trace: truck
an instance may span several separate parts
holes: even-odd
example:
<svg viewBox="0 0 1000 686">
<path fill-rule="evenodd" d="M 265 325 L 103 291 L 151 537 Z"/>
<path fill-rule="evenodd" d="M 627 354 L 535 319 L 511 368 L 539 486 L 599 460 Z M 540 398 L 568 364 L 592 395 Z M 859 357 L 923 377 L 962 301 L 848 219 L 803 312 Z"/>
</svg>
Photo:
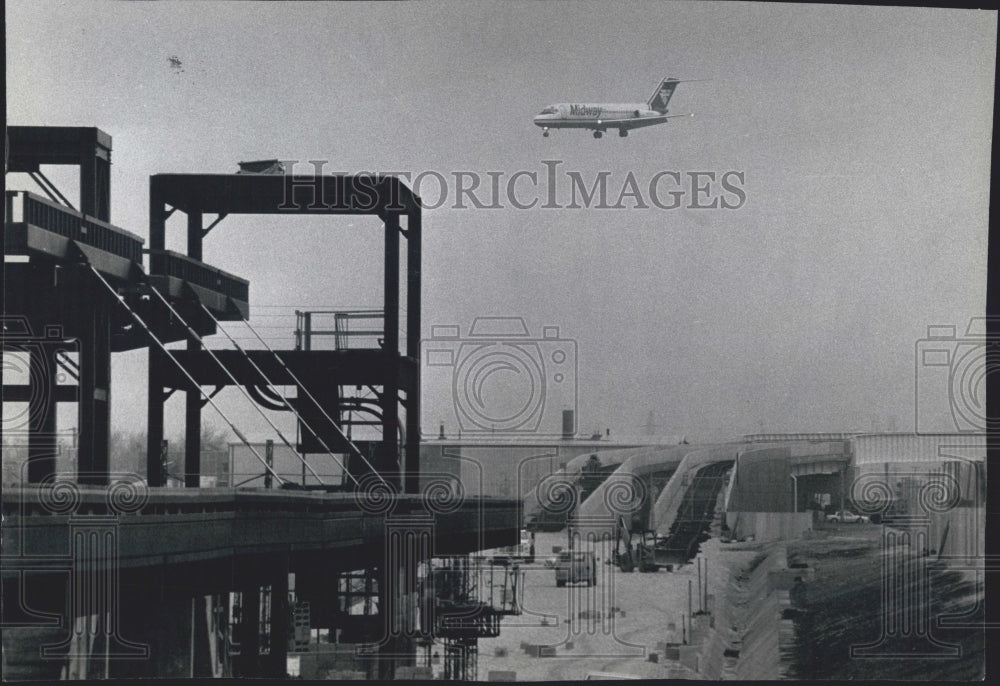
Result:
<svg viewBox="0 0 1000 686">
<path fill-rule="evenodd" d="M 596 586 L 596 559 L 593 551 L 584 552 L 565 551 L 560 553 L 555 568 L 556 587 L 563 587 L 568 583 L 584 582 L 588 586 Z"/>
<path fill-rule="evenodd" d="M 523 528 L 520 532 L 520 543 L 515 545 L 507 546 L 489 551 L 487 551 L 487 557 L 492 557 L 494 561 L 499 563 L 510 562 L 518 562 L 533 563 L 535 559 L 535 533 Z"/>
</svg>

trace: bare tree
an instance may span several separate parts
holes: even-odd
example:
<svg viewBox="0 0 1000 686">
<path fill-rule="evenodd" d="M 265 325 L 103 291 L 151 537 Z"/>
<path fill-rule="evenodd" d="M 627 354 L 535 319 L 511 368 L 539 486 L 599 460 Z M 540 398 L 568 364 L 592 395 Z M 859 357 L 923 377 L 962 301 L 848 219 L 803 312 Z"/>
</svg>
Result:
<svg viewBox="0 0 1000 686">
<path fill-rule="evenodd" d="M 146 474 L 147 437 L 145 433 L 117 430 L 111 435 L 109 463 L 112 471 L 130 472 L 142 475 Z M 216 459 L 228 449 L 229 436 L 224 430 L 211 426 L 203 426 L 200 435 L 201 454 L 216 453 Z M 165 468 L 169 478 L 183 480 L 184 470 L 184 438 L 182 434 L 168 440 L 168 450 Z"/>
</svg>

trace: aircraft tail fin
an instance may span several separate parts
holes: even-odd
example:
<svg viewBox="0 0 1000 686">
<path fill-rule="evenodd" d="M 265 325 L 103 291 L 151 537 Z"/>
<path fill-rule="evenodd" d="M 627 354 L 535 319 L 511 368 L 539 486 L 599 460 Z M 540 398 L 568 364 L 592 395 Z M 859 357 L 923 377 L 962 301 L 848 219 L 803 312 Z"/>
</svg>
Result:
<svg viewBox="0 0 1000 686">
<path fill-rule="evenodd" d="M 661 113 L 666 113 L 668 103 L 680 81 L 675 78 L 666 78 L 660 84 L 649 100 L 648 103 L 650 109 Z"/>
</svg>

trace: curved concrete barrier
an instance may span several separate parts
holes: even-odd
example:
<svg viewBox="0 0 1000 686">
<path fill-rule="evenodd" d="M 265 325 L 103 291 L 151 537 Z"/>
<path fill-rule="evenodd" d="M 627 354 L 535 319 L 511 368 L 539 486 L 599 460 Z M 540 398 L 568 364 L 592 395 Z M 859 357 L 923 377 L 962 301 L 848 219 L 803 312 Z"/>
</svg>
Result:
<svg viewBox="0 0 1000 686">
<path fill-rule="evenodd" d="M 582 520 L 613 520 L 618 514 L 629 514 L 646 506 L 643 500 L 648 501 L 658 495 L 649 492 L 649 487 L 645 480 L 638 484 L 635 480 L 660 472 L 674 472 L 683 460 L 684 455 L 691 451 L 692 445 L 675 445 L 673 446 L 657 446 L 635 451 L 622 462 L 619 468 L 609 475 L 603 483 L 595 489 L 577 511 L 578 518 Z"/>
<path fill-rule="evenodd" d="M 684 496 L 687 485 L 691 482 L 700 469 L 716 463 L 735 460 L 739 446 L 734 443 L 709 446 L 689 446 L 692 450 L 685 455 L 668 483 L 653 505 L 651 513 L 651 526 L 661 535 L 667 534 L 676 517 L 677 511 Z"/>
<path fill-rule="evenodd" d="M 616 465 L 621 465 L 634 456 L 654 450 L 661 450 L 661 446 L 648 447 L 648 446 L 633 448 L 622 448 L 584 453 L 573 458 L 568 462 L 565 467 L 542 479 L 536 487 L 528 490 L 523 496 L 523 505 L 526 519 L 541 512 L 542 506 L 539 497 L 539 492 L 551 487 L 553 482 L 559 481 L 561 485 L 573 486 L 578 492 L 583 474 L 583 468 L 592 455 L 597 455 L 603 469 Z"/>
</svg>

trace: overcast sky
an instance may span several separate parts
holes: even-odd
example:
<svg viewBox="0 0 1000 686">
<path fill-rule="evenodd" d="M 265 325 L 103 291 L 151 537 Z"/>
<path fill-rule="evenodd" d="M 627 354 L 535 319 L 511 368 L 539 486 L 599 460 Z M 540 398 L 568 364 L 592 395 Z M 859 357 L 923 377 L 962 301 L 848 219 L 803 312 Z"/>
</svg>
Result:
<svg viewBox="0 0 1000 686">
<path fill-rule="evenodd" d="M 112 222 L 148 237 L 148 176 L 160 172 L 230 173 L 242 159 L 329 159 L 327 171 L 498 172 L 507 180 L 520 169 L 545 176 L 547 159 L 590 182 L 606 170 L 612 203 L 630 171 L 643 191 L 657 172 L 739 172 L 746 201 L 737 209 L 691 209 L 684 208 L 544 209 L 456 209 L 451 200 L 424 215 L 423 327 L 457 323 L 465 333 L 475 316 L 523 316 L 532 334 L 557 325 L 561 338 L 576 343 L 579 431 L 635 435 L 652 411 L 661 431 L 703 440 L 761 431 L 914 430 L 917 346 L 928 325 L 956 324 L 960 339 L 970 318 L 983 315 L 997 14 L 986 11 L 742 3 L 590 2 L 510 3 L 98 3 L 13 0 L 7 3 L 7 103 L 9 124 L 96 126 L 113 135 Z M 380 231 L 376 219 L 231 217 L 215 228 L 205 244 L 205 261 L 251 280 L 251 320 L 276 345 L 291 346 L 294 306 L 379 307 L 381 300 Z M 695 116 L 597 141 L 584 131 L 557 131 L 545 139 L 530 118 L 551 102 L 645 102 L 664 76 L 712 80 L 679 86 L 670 110 Z M 145 425 L 145 353 L 130 353 L 114 361 L 114 429 Z M 425 430 L 455 423 L 449 384 L 429 377 L 424 387 Z M 235 390 L 221 402 L 255 440 L 272 437 Z M 923 378 L 940 386 L 940 428 L 947 430 L 947 378 Z M 183 400 L 169 402 L 168 435 L 179 431 Z M 168 226 L 170 248 L 182 250 L 182 216 Z M 430 201 L 439 193 L 433 180 L 419 190 Z M 560 175 L 560 192 L 568 202 L 569 179 Z"/>
</svg>

